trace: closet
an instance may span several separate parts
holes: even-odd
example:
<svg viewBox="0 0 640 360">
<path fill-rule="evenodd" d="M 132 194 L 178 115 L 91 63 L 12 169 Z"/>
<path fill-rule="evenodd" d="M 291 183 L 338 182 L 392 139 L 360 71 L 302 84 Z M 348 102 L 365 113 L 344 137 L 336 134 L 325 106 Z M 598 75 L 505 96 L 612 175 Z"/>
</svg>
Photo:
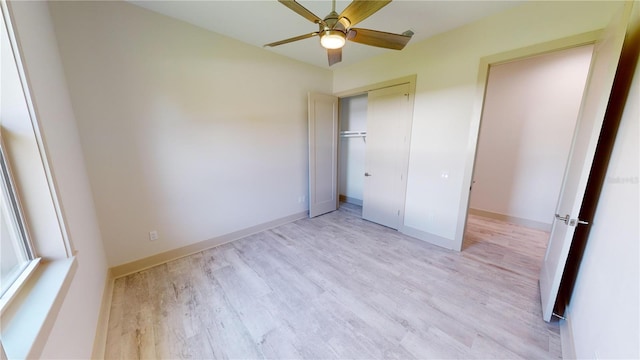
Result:
<svg viewBox="0 0 640 360">
<path fill-rule="evenodd" d="M 339 191 L 340 201 L 361 206 L 363 205 L 363 191 L 364 183 L 367 124 L 367 114 L 368 94 L 364 94 L 340 99 L 340 125 L 339 158 Z"/>
<path fill-rule="evenodd" d="M 371 90 L 361 95 L 342 98 L 340 109 L 339 194 L 342 201 L 363 206 L 362 218 L 395 229 L 401 228 L 404 212 L 413 103 L 411 82 Z"/>
</svg>

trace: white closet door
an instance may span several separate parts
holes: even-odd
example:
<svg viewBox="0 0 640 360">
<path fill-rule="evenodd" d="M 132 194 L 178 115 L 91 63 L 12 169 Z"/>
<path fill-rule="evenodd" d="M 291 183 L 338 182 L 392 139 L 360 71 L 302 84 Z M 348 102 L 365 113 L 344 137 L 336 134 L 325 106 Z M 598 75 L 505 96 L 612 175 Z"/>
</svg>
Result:
<svg viewBox="0 0 640 360">
<path fill-rule="evenodd" d="M 408 163 L 408 156 L 409 138 L 412 114 L 411 92 L 409 83 L 394 86 L 368 92 L 368 103 L 366 149 L 365 176 L 363 196 L 363 218 L 397 230 L 401 224 L 406 190 L 406 174 Z"/>
</svg>

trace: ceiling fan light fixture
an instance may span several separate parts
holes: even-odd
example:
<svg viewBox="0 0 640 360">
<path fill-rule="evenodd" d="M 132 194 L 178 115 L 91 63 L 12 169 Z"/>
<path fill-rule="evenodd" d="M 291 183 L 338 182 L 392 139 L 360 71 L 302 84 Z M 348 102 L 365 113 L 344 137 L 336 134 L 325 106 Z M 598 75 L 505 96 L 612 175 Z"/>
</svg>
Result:
<svg viewBox="0 0 640 360">
<path fill-rule="evenodd" d="M 346 41 L 346 36 L 344 32 L 337 30 L 325 30 L 321 35 L 320 41 L 322 46 L 327 49 L 337 49 L 341 48 L 345 45 Z"/>
</svg>

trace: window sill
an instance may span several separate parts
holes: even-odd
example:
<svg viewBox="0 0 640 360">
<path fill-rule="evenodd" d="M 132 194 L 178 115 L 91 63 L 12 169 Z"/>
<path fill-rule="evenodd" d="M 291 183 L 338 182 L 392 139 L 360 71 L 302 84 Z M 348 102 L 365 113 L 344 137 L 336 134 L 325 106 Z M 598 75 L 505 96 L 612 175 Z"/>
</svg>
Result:
<svg viewBox="0 0 640 360">
<path fill-rule="evenodd" d="M 26 284 L 31 275 L 35 273 L 41 258 L 35 258 L 37 259 L 31 260 L 25 268 L 21 269 L 21 273 L 13 283 L 2 296 L 0 299 L 0 315 L 6 310 L 13 299 L 14 299 L 22 288 L 24 284 Z"/>
<path fill-rule="evenodd" d="M 42 351 L 61 305 L 64 297 L 69 287 L 77 266 L 75 256 L 67 259 L 43 262 L 39 265 L 33 274 L 26 282 L 20 291 L 6 308 L 0 318 L 0 337 L 5 351 L 8 358 L 37 358 Z"/>
</svg>

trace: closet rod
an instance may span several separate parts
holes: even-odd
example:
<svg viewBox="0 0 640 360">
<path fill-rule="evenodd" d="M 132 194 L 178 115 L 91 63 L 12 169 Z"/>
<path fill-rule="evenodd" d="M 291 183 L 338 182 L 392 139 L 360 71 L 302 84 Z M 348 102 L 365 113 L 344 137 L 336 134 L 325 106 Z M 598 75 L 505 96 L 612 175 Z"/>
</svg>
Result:
<svg viewBox="0 0 640 360">
<path fill-rule="evenodd" d="M 366 137 L 367 133 L 366 131 L 340 131 L 340 137 L 344 137 L 348 138 L 353 137 Z"/>
</svg>

